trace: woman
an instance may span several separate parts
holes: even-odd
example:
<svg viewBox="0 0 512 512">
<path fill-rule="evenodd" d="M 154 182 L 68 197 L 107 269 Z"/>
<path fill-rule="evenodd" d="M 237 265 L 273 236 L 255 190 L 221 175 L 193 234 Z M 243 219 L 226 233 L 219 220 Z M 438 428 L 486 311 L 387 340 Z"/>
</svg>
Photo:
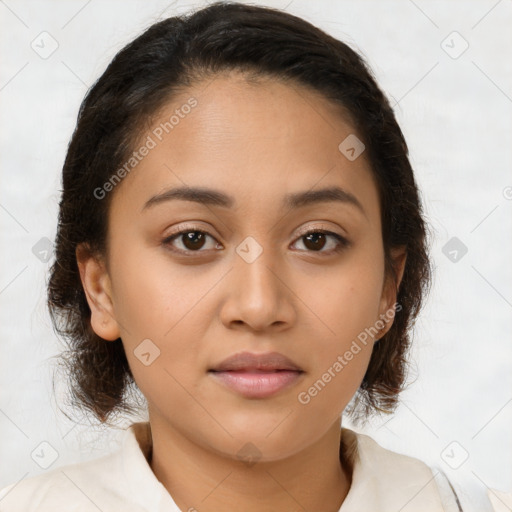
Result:
<svg viewBox="0 0 512 512">
<path fill-rule="evenodd" d="M 8 486 L 0 493 L 1 510 L 69 510 L 226 511 L 309 510 L 330 512 L 379 511 L 461 511 L 459 500 L 445 476 L 416 459 L 388 451 L 370 438 L 339 425 L 343 411 L 359 422 L 378 412 L 393 412 L 405 379 L 410 330 L 430 283 L 425 224 L 404 138 L 389 104 L 361 58 L 348 47 L 303 20 L 275 9 L 219 2 L 187 16 L 169 18 L 154 25 L 119 52 L 84 99 L 64 165 L 55 261 L 48 284 L 48 301 L 55 328 L 70 344 L 69 369 L 75 401 L 107 425 L 118 412 L 136 410 L 128 395 L 135 384 L 147 401 L 148 422 L 136 422 L 127 430 L 120 450 L 103 458 L 58 469 Z"/>
</svg>

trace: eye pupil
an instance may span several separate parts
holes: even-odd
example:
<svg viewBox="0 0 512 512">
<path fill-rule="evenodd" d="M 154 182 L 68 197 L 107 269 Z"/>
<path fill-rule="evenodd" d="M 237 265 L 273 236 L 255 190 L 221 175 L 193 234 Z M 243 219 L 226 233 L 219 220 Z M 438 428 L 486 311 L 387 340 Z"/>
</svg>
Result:
<svg viewBox="0 0 512 512">
<path fill-rule="evenodd" d="M 305 236 L 306 240 L 305 246 L 311 249 L 316 250 L 320 250 L 324 247 L 325 243 L 325 234 L 323 233 L 311 233 Z M 311 248 L 308 244 L 311 242 L 313 242 Z M 318 243 L 320 239 L 322 243 L 318 244 Z"/>
<path fill-rule="evenodd" d="M 184 245 L 187 249 L 192 250 L 196 250 L 201 248 L 204 244 L 205 238 L 204 233 L 197 231 L 191 231 L 183 234 L 184 240 Z"/>
</svg>

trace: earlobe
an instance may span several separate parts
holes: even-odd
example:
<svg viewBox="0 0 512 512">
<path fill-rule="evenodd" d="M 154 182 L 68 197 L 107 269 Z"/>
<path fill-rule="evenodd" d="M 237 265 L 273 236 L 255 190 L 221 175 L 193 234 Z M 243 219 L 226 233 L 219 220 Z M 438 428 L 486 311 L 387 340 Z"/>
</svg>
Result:
<svg viewBox="0 0 512 512">
<path fill-rule="evenodd" d="M 396 276 L 396 281 L 393 275 L 386 275 L 385 282 L 382 292 L 380 309 L 379 313 L 379 317 L 385 324 L 378 337 L 381 338 L 387 333 L 392 326 L 395 312 L 395 306 L 397 299 L 398 291 L 403 277 L 407 255 L 405 246 L 391 249 L 391 257 Z"/>
<path fill-rule="evenodd" d="M 76 247 L 76 256 L 82 284 L 91 313 L 91 325 L 95 333 L 102 338 L 106 340 L 113 341 L 120 337 L 119 327 L 115 317 L 112 299 L 111 282 L 104 261 L 97 256 L 92 254 L 88 247 L 82 244 Z"/>
</svg>

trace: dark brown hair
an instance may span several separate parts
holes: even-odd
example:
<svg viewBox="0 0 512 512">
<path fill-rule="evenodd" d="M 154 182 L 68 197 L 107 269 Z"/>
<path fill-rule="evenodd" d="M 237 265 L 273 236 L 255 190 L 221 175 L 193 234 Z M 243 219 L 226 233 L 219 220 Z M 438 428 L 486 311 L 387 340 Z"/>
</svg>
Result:
<svg viewBox="0 0 512 512">
<path fill-rule="evenodd" d="M 374 411 L 393 412 L 406 377 L 410 331 L 430 284 L 431 270 L 427 253 L 426 232 L 418 191 L 408 157 L 408 148 L 389 102 L 376 83 L 364 60 L 348 46 L 300 18 L 275 9 L 228 2 L 218 2 L 184 16 L 172 17 L 156 23 L 120 51 L 88 92 L 79 109 L 77 124 L 68 148 L 62 175 L 62 193 L 55 246 L 55 257 L 48 283 L 48 304 L 54 328 L 68 343 L 68 349 L 60 357 L 70 381 L 72 404 L 92 413 L 102 422 L 107 422 L 115 413 L 136 411 L 135 402 L 128 397 L 135 384 L 120 340 L 108 342 L 97 336 L 91 328 L 89 307 L 81 284 L 75 253 L 78 244 L 84 243 L 95 253 L 105 256 L 107 219 L 112 192 L 100 200 L 94 194 L 119 168 L 134 149 L 134 144 L 155 114 L 178 92 L 221 71 L 240 70 L 252 76 L 271 77 L 314 90 L 341 108 L 364 141 L 365 149 L 379 191 L 386 273 L 396 277 L 389 252 L 393 247 L 406 246 L 407 260 L 397 299 L 401 308 L 388 332 L 374 347 L 368 369 L 348 411 L 356 422 L 364 420 Z"/>
</svg>

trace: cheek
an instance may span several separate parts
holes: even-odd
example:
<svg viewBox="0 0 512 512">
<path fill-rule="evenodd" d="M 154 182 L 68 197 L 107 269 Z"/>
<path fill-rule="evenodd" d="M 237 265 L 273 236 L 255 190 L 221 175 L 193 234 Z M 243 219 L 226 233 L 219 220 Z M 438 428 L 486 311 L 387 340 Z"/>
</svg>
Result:
<svg viewBox="0 0 512 512">
<path fill-rule="evenodd" d="M 298 392 L 297 396 L 298 406 L 302 412 L 310 415 L 318 428 L 336 419 L 342 412 L 358 389 L 366 371 L 371 357 L 374 342 L 372 338 L 370 329 L 375 322 L 375 317 L 372 313 L 372 309 L 377 309 L 378 301 L 371 287 L 367 288 L 341 285 L 341 287 L 326 289 L 323 295 L 318 295 L 318 306 L 323 302 L 323 309 L 319 309 L 325 326 L 322 330 L 323 334 L 316 337 L 315 349 L 311 351 L 310 358 L 312 371 Z"/>
<path fill-rule="evenodd" d="M 153 338 L 167 341 L 182 322 L 189 323 L 189 315 L 194 314 L 194 308 L 212 285 L 199 278 L 197 267 L 173 264 L 159 248 L 137 250 L 124 251 L 117 260 L 117 264 L 113 265 L 113 279 L 116 284 L 114 302 L 116 318 L 123 324 L 125 337 L 134 341 L 138 337 Z"/>
<path fill-rule="evenodd" d="M 132 250 L 121 253 L 113 266 L 113 280 L 116 284 L 114 296 L 115 316 L 120 325 L 121 336 L 129 364 L 135 379 L 142 391 L 151 394 L 165 390 L 168 394 L 171 388 L 179 395 L 180 388 L 177 382 L 188 383 L 192 379 L 191 370 L 202 371 L 200 367 L 201 341 L 204 337 L 205 311 L 208 296 L 218 279 L 218 273 L 207 274 L 201 279 L 197 266 L 176 265 L 171 263 L 160 250 L 146 250 L 138 251 Z"/>
<path fill-rule="evenodd" d="M 200 318 L 199 295 L 191 291 L 190 280 L 182 273 L 161 272 L 157 266 L 148 264 L 147 266 L 138 265 L 135 270 L 128 272 L 126 267 L 124 276 L 131 276 L 123 281 L 118 290 L 119 296 L 116 315 L 123 324 L 121 336 L 130 368 L 137 386 L 150 402 L 158 407 L 177 409 L 185 412 L 191 406 L 189 394 L 183 388 L 191 390 L 194 383 L 191 370 L 198 371 L 198 360 L 200 335 L 196 330 Z M 126 259 L 124 264 L 128 265 L 130 260 Z"/>
<path fill-rule="evenodd" d="M 368 366 L 372 351 L 376 331 L 374 326 L 379 319 L 379 309 L 383 278 L 383 256 L 379 252 L 379 247 L 357 251 L 333 272 L 326 274 L 316 281 L 318 285 L 307 290 L 307 305 L 316 315 L 315 325 L 310 334 L 316 341 L 311 356 L 312 367 L 316 368 L 302 389 L 305 393 L 299 403 L 306 405 L 314 402 L 315 409 L 324 410 L 327 415 L 332 404 L 340 404 L 343 408 L 359 387 Z"/>
<path fill-rule="evenodd" d="M 383 257 L 376 246 L 373 251 L 367 250 L 354 251 L 343 263 L 326 272 L 319 273 L 315 281 L 315 286 L 311 286 L 311 281 L 301 284 L 302 294 L 310 310 L 316 313 L 325 336 L 327 346 L 331 351 L 337 349 L 341 350 L 344 346 L 366 329 L 374 325 L 378 319 L 383 281 Z"/>
</svg>

